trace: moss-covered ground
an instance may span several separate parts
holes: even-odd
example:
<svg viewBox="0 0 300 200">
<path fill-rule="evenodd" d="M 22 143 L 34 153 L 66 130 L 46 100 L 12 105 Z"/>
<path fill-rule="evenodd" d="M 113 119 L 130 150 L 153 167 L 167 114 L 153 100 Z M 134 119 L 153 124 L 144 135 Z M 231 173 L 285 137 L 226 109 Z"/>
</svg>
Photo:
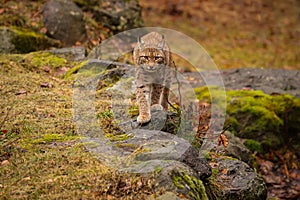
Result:
<svg viewBox="0 0 300 200">
<path fill-rule="evenodd" d="M 76 133 L 72 115 L 72 81 L 62 78 L 64 69 L 72 67 L 78 63 L 72 63 L 49 54 L 41 53 L 22 55 L 0 55 L 0 67 L 0 97 L 0 147 L 0 199 L 143 199 L 148 195 L 155 193 L 152 182 L 147 179 L 123 173 L 121 174 L 107 167 L 86 151 L 84 144 L 81 140 L 82 136 Z"/>
</svg>

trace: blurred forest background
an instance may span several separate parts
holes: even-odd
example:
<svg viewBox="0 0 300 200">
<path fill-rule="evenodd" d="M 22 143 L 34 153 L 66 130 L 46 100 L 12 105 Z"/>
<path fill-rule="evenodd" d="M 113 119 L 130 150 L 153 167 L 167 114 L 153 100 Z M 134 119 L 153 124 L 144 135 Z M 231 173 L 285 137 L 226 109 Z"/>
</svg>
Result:
<svg viewBox="0 0 300 200">
<path fill-rule="evenodd" d="M 143 11 L 143 17 L 145 26 L 160 26 L 174 29 L 185 33 L 193 38 L 201 44 L 208 52 L 212 56 L 218 67 L 223 68 L 250 67 L 280 68 L 293 69 L 300 69 L 300 39 L 300 2 L 296 0 L 279 1 L 263 0 L 253 0 L 233 1 L 229 0 L 221 1 L 208 1 L 181 0 L 169 1 L 167 0 L 152 2 L 140 0 Z"/>
<path fill-rule="evenodd" d="M 300 35 L 300 18 L 299 13 L 300 5 L 299 0 L 274 1 L 270 0 L 252 0 L 234 1 L 228 0 L 222 1 L 217 0 L 213 1 L 205 0 L 173 0 L 152 1 L 140 0 L 138 5 L 134 1 L 127 7 L 119 1 L 102 1 L 101 6 L 103 12 L 95 12 L 99 7 L 99 2 L 94 0 L 85 1 L 75 0 L 73 1 L 82 7 L 85 22 L 86 36 L 79 41 L 70 43 L 74 45 L 82 45 L 83 42 L 88 49 L 95 47 L 102 40 L 115 33 L 128 29 L 143 26 L 163 27 L 173 29 L 184 33 L 191 37 L 201 44 L 209 52 L 219 68 L 254 67 L 273 68 L 296 69 L 300 69 L 300 43 L 299 39 Z M 18 2 L 14 1 L 2 0 L 0 12 L 0 25 L 5 26 L 10 25 L 27 28 L 42 33 L 47 33 L 47 26 L 43 25 L 42 12 L 42 6 L 47 1 L 29 1 L 27 0 Z M 125 17 L 125 22 L 129 25 L 125 25 L 119 20 L 121 14 Z"/>
</svg>

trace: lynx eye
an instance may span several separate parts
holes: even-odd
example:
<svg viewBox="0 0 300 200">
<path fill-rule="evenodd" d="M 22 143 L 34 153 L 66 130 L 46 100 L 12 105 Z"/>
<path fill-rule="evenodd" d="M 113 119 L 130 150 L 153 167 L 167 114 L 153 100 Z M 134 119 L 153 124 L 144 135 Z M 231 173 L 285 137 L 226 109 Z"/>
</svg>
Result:
<svg viewBox="0 0 300 200">
<path fill-rule="evenodd" d="M 139 59 L 139 64 L 144 64 L 148 62 L 149 58 L 148 56 L 140 56 Z"/>
<path fill-rule="evenodd" d="M 156 56 L 154 57 L 156 62 L 160 63 L 160 64 L 164 62 L 164 58 L 160 56 Z"/>
<path fill-rule="evenodd" d="M 140 58 L 147 60 L 149 59 L 149 56 L 141 56 Z"/>
</svg>

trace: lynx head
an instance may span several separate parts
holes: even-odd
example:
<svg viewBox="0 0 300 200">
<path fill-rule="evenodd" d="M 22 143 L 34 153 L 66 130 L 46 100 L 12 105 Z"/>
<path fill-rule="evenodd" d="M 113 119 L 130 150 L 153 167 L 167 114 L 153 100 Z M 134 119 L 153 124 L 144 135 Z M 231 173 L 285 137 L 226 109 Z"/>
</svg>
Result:
<svg viewBox="0 0 300 200">
<path fill-rule="evenodd" d="M 168 52 L 168 48 L 166 44 L 165 43 L 164 36 L 159 34 L 155 32 L 152 32 L 140 38 L 138 38 L 138 41 L 136 46 L 134 50 L 133 56 L 135 64 L 140 67 L 149 72 L 153 72 L 157 71 L 167 65 L 169 61 L 168 56 L 169 56 Z"/>
</svg>

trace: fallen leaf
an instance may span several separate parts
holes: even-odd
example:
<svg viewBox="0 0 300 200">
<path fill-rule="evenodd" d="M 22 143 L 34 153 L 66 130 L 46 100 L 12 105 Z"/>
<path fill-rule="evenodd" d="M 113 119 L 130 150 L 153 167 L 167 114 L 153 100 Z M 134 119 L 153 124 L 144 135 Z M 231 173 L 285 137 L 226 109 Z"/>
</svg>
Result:
<svg viewBox="0 0 300 200">
<path fill-rule="evenodd" d="M 48 117 L 55 117 L 55 114 L 52 112 L 51 111 L 48 115 Z"/>
<path fill-rule="evenodd" d="M 223 168 L 225 169 L 222 169 L 221 173 L 223 174 L 227 174 L 228 170 L 229 169 Z"/>
<path fill-rule="evenodd" d="M 219 147 L 221 144 L 225 147 L 223 148 L 227 148 L 229 141 L 228 143 L 228 139 L 226 135 L 222 133 L 221 133 L 218 139 L 218 143 Z"/>
<path fill-rule="evenodd" d="M 50 83 L 42 83 L 39 85 L 43 88 L 51 88 L 54 86 Z"/>
<path fill-rule="evenodd" d="M 47 33 L 47 28 L 44 27 L 40 29 L 40 32 L 44 34 Z"/>
<path fill-rule="evenodd" d="M 7 160 L 3 160 L 1 163 L 2 167 L 4 165 L 8 165 L 9 163 L 9 161 Z"/>
<path fill-rule="evenodd" d="M 23 89 L 19 90 L 19 91 L 14 94 L 17 95 L 27 94 L 27 91 L 24 89 Z"/>
<path fill-rule="evenodd" d="M 78 40 L 75 44 L 75 46 L 81 46 L 83 44 L 79 41 Z"/>
<path fill-rule="evenodd" d="M 31 180 L 31 177 L 29 176 L 24 178 L 22 179 L 24 180 Z"/>
<path fill-rule="evenodd" d="M 0 14 L 3 14 L 5 12 L 5 8 L 1 8 L 0 10 Z"/>
</svg>

